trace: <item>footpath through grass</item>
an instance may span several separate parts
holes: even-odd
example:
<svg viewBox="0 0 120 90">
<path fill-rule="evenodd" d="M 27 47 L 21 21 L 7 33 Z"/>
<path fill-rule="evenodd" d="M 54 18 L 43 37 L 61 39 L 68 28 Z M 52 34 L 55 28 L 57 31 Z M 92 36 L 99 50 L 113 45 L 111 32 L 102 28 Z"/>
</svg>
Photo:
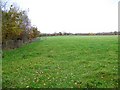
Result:
<svg viewBox="0 0 120 90">
<path fill-rule="evenodd" d="M 2 72 L 3 81 L 2 79 L 3 84 L 3 88 L 7 87 L 8 88 L 17 88 L 15 87 L 22 88 L 45 88 L 53 88 L 76 88 L 74 87 L 81 88 L 91 87 L 98 88 L 113 88 L 118 87 L 118 37 L 116 36 L 51 36 L 53 37 L 49 37 L 41 38 L 35 42 L 25 45 L 19 48 L 13 50 L 3 51 L 3 53 L 4 57 L 2 61 L 3 67 L 2 65 L 3 73 Z"/>
</svg>

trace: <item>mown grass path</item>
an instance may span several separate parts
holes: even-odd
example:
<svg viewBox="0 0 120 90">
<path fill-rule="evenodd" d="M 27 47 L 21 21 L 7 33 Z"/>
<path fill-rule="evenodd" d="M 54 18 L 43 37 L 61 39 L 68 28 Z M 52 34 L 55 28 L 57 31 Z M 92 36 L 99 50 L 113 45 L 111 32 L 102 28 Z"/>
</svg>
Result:
<svg viewBox="0 0 120 90">
<path fill-rule="evenodd" d="M 73 87 L 82 88 L 88 87 L 103 88 L 112 88 L 117 87 L 118 83 L 118 37 L 116 36 L 53 36 L 51 37 L 41 38 L 35 42 L 28 44 L 16 49 L 7 51 L 3 51 L 4 57 L 2 61 L 3 67 L 2 66 L 3 71 L 2 75 L 3 79 L 3 88 L 7 87 L 10 88 L 15 87 L 24 88 L 28 87 L 35 88 L 42 88 L 46 87 L 63 88 L 61 87 L 68 88 L 75 88 Z"/>
</svg>

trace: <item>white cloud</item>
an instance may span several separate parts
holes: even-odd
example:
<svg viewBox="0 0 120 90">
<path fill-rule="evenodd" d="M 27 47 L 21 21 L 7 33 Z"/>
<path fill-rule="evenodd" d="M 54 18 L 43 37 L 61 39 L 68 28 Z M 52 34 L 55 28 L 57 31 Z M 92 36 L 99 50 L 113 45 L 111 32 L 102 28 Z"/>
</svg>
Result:
<svg viewBox="0 0 120 90">
<path fill-rule="evenodd" d="M 118 6 L 117 1 L 119 0 L 17 0 L 17 1 L 23 9 L 24 8 L 28 8 L 30 9 L 29 14 L 32 24 L 36 25 L 39 29 L 41 32 L 45 32 L 50 33 L 62 31 L 71 32 L 75 33 L 76 32 L 104 32 L 118 30 L 117 28 L 118 26 Z"/>
</svg>

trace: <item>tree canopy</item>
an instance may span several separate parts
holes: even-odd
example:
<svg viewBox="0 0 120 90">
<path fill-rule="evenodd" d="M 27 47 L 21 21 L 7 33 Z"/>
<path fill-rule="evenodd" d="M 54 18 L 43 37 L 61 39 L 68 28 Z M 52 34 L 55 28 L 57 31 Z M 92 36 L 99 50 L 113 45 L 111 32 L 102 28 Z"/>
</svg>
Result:
<svg viewBox="0 0 120 90">
<path fill-rule="evenodd" d="M 23 10 L 20 10 L 19 8 L 12 5 L 11 5 L 9 9 L 9 10 L 2 9 L 2 41 L 4 42 L 8 40 L 17 40 L 19 39 L 24 40 L 24 38 L 30 39 L 35 38 L 38 36 L 39 36 L 40 32 L 41 31 L 38 31 L 37 27 L 31 25 L 31 22 L 27 14 L 27 11 Z M 4 8 L 7 6 L 3 5 Z"/>
</svg>

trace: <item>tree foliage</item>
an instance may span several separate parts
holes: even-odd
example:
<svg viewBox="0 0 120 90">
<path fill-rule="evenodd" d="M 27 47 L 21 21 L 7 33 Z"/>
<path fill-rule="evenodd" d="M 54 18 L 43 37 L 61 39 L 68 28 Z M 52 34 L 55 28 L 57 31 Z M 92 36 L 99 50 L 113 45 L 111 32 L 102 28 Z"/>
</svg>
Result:
<svg viewBox="0 0 120 90">
<path fill-rule="evenodd" d="M 31 40 L 33 38 L 37 38 L 35 37 L 39 36 L 40 33 L 37 28 L 31 25 L 31 22 L 29 18 L 28 19 L 27 11 L 23 11 L 18 9 L 19 8 L 12 6 L 14 5 L 11 5 L 9 10 L 2 10 L 2 38 L 3 42 L 7 41 L 8 40 L 17 40 L 19 39 L 24 40 L 26 37 L 29 41 L 29 39 Z"/>
</svg>

